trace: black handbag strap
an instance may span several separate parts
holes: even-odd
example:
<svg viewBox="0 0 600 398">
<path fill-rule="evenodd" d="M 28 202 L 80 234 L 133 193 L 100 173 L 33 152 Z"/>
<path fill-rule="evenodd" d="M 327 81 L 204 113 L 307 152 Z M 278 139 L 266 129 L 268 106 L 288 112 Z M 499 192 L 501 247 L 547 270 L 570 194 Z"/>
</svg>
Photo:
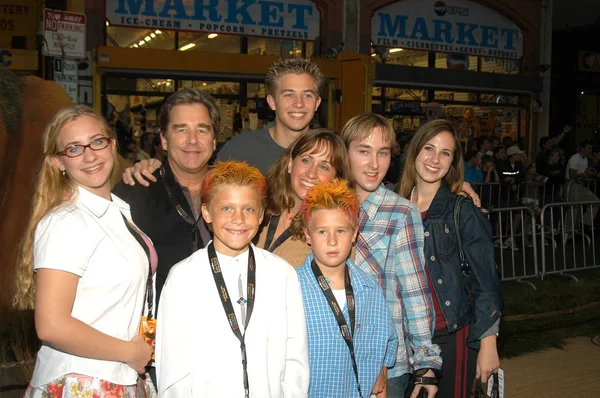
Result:
<svg viewBox="0 0 600 398">
<path fill-rule="evenodd" d="M 470 275 L 471 270 L 464 253 L 461 236 L 460 235 L 460 209 L 462 201 L 466 199 L 464 196 L 458 195 L 455 202 L 454 211 L 454 224 L 457 241 L 459 252 L 461 272 L 465 275 Z"/>
</svg>

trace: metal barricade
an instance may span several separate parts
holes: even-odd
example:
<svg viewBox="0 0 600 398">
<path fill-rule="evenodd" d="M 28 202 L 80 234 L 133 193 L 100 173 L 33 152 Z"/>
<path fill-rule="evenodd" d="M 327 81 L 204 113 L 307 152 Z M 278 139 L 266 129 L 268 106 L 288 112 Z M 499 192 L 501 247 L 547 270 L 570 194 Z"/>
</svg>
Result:
<svg viewBox="0 0 600 398">
<path fill-rule="evenodd" d="M 496 262 L 501 273 L 503 281 L 514 280 L 523 281 L 530 278 L 535 278 L 539 276 L 538 259 L 538 246 L 537 242 L 538 236 L 538 225 L 535 212 L 529 207 L 521 206 L 517 207 L 495 208 L 490 213 L 490 220 L 492 224 L 494 240 Z M 524 282 L 529 284 L 534 288 L 536 287 L 529 282 Z"/>
<path fill-rule="evenodd" d="M 594 227 L 594 219 L 600 207 L 600 201 L 550 203 L 544 206 L 541 217 L 541 242 L 548 242 L 552 244 L 541 248 L 542 273 L 540 277 L 551 274 L 562 274 L 577 280 L 574 276 L 565 273 L 569 272 L 600 267 L 600 263 L 595 250 L 597 243 L 598 234 Z"/>
</svg>

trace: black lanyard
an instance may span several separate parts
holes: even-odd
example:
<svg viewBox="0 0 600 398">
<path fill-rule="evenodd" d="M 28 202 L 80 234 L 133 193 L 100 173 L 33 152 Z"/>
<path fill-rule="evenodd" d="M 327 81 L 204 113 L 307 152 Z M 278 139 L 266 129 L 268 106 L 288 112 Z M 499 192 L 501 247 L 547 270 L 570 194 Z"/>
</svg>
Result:
<svg viewBox="0 0 600 398">
<path fill-rule="evenodd" d="M 246 321 L 244 327 L 244 334 L 241 333 L 239 327 L 231 301 L 229 293 L 225 284 L 218 258 L 215 251 L 212 241 L 207 248 L 209 260 L 216 287 L 220 298 L 228 321 L 233 333 L 238 339 L 240 343 L 243 371 L 243 380 L 245 392 L 245 397 L 249 398 L 249 385 L 247 369 L 247 360 L 245 340 L 245 336 L 253 309 L 255 296 L 256 276 L 256 267 L 254 254 L 251 246 L 249 246 L 247 281 L 247 310 Z"/>
<path fill-rule="evenodd" d="M 271 245 L 273 239 L 280 220 L 280 216 L 273 216 L 270 221 L 268 227 L 266 240 L 263 249 L 264 249 L 270 252 L 273 252 L 284 242 L 292 235 L 291 231 L 288 227 Z"/>
<path fill-rule="evenodd" d="M 168 197 L 172 205 L 176 210 L 181 217 L 189 224 L 193 226 L 192 233 L 192 246 L 193 252 L 197 251 L 200 246 L 203 246 L 199 232 L 198 228 L 198 224 L 203 217 L 199 217 L 197 221 L 191 215 L 187 213 L 181 205 L 175 199 L 166 175 L 166 170 L 163 164 L 159 172 L 160 177 Z"/>
<path fill-rule="evenodd" d="M 346 265 L 344 278 L 345 284 L 345 291 L 347 299 L 347 307 L 351 325 L 351 329 L 349 330 L 341 309 L 328 283 L 316 263 L 314 259 L 311 263 L 311 268 L 334 315 L 341 333 L 349 349 L 360 398 L 363 398 L 360 385 L 357 366 L 354 352 L 353 337 L 355 326 L 355 301 L 348 268 Z"/>
<path fill-rule="evenodd" d="M 146 299 L 148 311 L 147 318 L 149 320 L 153 318 L 153 284 L 151 262 L 150 251 L 148 246 L 138 232 L 133 228 L 125 217 L 121 214 L 125 223 L 126 227 L 136 240 L 142 247 L 148 259 L 148 266 L 149 268 L 147 281 L 146 286 Z"/>
</svg>

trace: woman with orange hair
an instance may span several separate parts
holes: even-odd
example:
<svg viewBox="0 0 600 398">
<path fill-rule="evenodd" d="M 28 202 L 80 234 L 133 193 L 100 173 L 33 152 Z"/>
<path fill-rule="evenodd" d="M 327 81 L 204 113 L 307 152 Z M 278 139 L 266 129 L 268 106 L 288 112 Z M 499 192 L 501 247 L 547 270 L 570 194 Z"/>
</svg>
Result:
<svg viewBox="0 0 600 398">
<path fill-rule="evenodd" d="M 292 267 L 282 259 L 251 244 L 263 218 L 266 201 L 266 182 L 258 169 L 239 162 L 220 162 L 206 174 L 202 189 L 202 217 L 212 229 L 214 238 L 208 245 L 172 268 L 162 291 L 158 319 L 156 361 L 160 398 L 245 397 L 263 398 L 278 397 L 307 397 L 309 377 L 306 322 L 298 278 Z"/>
</svg>

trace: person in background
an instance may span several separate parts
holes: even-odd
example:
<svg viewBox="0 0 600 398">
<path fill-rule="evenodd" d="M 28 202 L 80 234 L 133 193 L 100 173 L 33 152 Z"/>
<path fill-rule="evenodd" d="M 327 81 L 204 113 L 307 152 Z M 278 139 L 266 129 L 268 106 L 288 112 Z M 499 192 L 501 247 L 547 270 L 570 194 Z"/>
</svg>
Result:
<svg viewBox="0 0 600 398">
<path fill-rule="evenodd" d="M 299 214 L 301 204 L 306 192 L 316 185 L 336 178 L 349 179 L 351 175 L 347 151 L 343 142 L 337 134 L 325 129 L 319 129 L 306 132 L 287 148 L 284 153 L 270 170 L 267 176 L 267 186 L 268 190 L 267 207 L 268 222 L 262 229 L 258 237 L 257 246 L 269 251 L 282 257 L 294 267 L 301 265 L 310 252 L 310 248 L 306 243 Z"/>
<path fill-rule="evenodd" d="M 42 343 L 25 397 L 40 398 L 59 396 L 125 396 L 139 398 L 155 396 L 151 384 L 140 378 L 154 351 L 139 332 L 143 314 L 152 318 L 154 283 L 152 274 L 156 267 L 156 255 L 151 241 L 132 220 L 128 204 L 111 193 L 111 181 L 117 166 L 116 136 L 103 118 L 92 109 L 80 104 L 58 111 L 44 132 L 44 156 L 36 188 L 31 216 L 20 246 L 17 274 L 17 292 L 13 303 L 20 309 L 34 308 L 36 332 Z"/>
<path fill-rule="evenodd" d="M 127 147 L 122 149 L 121 153 L 124 159 L 131 163 L 131 164 L 135 164 L 137 161 L 136 155 L 134 151 Z"/>
<path fill-rule="evenodd" d="M 492 157 L 488 155 L 484 155 L 482 158 L 482 173 L 484 177 L 483 183 L 491 185 L 483 185 L 481 193 L 481 199 L 484 207 L 490 209 L 498 205 L 498 191 L 499 187 L 497 183 L 501 182 Z"/>
<path fill-rule="evenodd" d="M 507 157 L 505 147 L 500 145 L 494 148 L 494 152 L 493 157 L 496 164 L 496 167 L 498 167 L 498 163 L 505 162 Z"/>
<path fill-rule="evenodd" d="M 151 152 L 152 154 L 154 139 L 154 133 L 143 133 L 140 138 L 140 149 L 137 156 L 138 161 L 151 159 L 152 157 Z"/>
<path fill-rule="evenodd" d="M 592 153 L 592 145 L 587 141 L 580 142 L 579 152 L 572 155 L 567 164 L 566 171 L 566 180 L 581 182 L 585 184 L 584 180 L 595 177 L 598 172 L 589 167 L 589 158 Z M 572 202 L 577 202 L 596 201 L 600 200 L 587 186 L 576 182 L 569 184 L 567 201 Z M 583 215 L 583 223 L 592 228 L 599 208 L 598 206 L 584 206 L 586 210 Z M 570 233 L 572 229 L 578 228 L 581 219 L 578 215 L 578 209 L 576 209 L 575 216 L 572 223 L 569 218 L 566 222 L 566 228 Z"/>
<path fill-rule="evenodd" d="M 206 398 L 229 397 L 269 398 L 306 398 L 309 385 L 309 370 L 306 321 L 299 281 L 294 269 L 282 259 L 251 244 L 263 218 L 266 202 L 266 181 L 257 169 L 241 162 L 219 162 L 207 173 L 202 189 L 202 216 L 213 232 L 214 240 L 173 267 L 165 284 L 159 306 L 156 348 L 156 363 L 160 398 Z"/>
<path fill-rule="evenodd" d="M 484 179 L 482 171 L 480 167 L 481 160 L 480 153 L 474 150 L 468 150 L 465 157 L 464 168 L 464 180 L 470 184 L 477 183 L 482 183 Z"/>
<path fill-rule="evenodd" d="M 435 330 L 433 343 L 442 346 L 443 364 L 437 398 L 468 398 L 475 377 L 485 383 L 499 367 L 497 341 L 502 305 L 501 284 L 494 265 L 494 254 L 490 222 L 468 198 L 460 206 L 460 224 L 456 226 L 454 216 L 455 202 L 462 187 L 462 152 L 457 134 L 451 122 L 440 119 L 423 124 L 407 148 L 407 162 L 401 181 L 399 192 L 417 206 L 423 220 L 425 233 L 424 250 L 426 261 L 426 275 L 432 290 L 435 313 Z M 466 270 L 461 264 L 457 234 L 459 234 L 468 265 Z"/>
<path fill-rule="evenodd" d="M 402 148 L 397 138 L 392 149 L 390 164 L 388 171 L 385 176 L 384 180 L 386 184 L 390 184 L 395 187 L 398 182 L 401 175 L 403 166 L 403 162 L 401 162 Z"/>
<path fill-rule="evenodd" d="M 160 134 L 155 134 L 151 154 L 152 158 L 156 159 L 164 163 L 167 157 L 166 151 L 163 149 Z"/>
<path fill-rule="evenodd" d="M 302 291 L 307 320 L 310 373 L 309 397 L 353 398 L 368 397 L 372 394 L 387 396 L 384 391 L 387 380 L 387 369 L 395 364 L 398 339 L 382 291 L 376 281 L 353 264 L 349 257 L 358 232 L 358 199 L 344 180 L 335 180 L 315 186 L 305 195 L 300 211 L 304 233 L 312 251 L 297 270 Z M 340 332 L 344 338 L 338 338 Z"/>
</svg>

